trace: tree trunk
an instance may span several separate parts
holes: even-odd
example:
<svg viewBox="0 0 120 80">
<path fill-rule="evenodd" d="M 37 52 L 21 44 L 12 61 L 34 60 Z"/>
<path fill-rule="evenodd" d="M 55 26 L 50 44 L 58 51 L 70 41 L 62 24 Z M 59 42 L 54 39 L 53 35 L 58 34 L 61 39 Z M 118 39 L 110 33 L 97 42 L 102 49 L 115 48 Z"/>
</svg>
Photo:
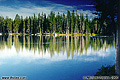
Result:
<svg viewBox="0 0 120 80">
<path fill-rule="evenodd" d="M 119 0 L 118 11 L 118 16 L 117 14 L 118 22 L 117 28 L 116 41 L 116 49 L 115 62 L 115 70 L 116 72 L 119 76 L 120 78 L 120 0 Z"/>
<path fill-rule="evenodd" d="M 3 29 L 2 33 L 3 37 L 5 32 L 4 26 L 4 22 L 2 28 Z"/>
<path fill-rule="evenodd" d="M 115 62 L 115 68 L 116 72 L 120 77 L 120 26 L 117 27 L 116 42 L 116 49 Z"/>
</svg>

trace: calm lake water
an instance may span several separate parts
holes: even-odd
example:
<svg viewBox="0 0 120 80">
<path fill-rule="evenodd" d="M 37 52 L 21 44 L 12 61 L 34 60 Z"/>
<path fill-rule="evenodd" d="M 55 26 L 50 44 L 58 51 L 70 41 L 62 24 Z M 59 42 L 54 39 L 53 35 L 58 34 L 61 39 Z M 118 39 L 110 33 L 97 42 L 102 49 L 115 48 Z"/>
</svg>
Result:
<svg viewBox="0 0 120 80">
<path fill-rule="evenodd" d="M 88 37 L 47 37 L 43 36 L 39 37 L 27 36 L 23 37 L 17 36 L 6 36 L 4 37 L 0 36 L 0 77 L 5 76 L 18 76 L 22 77 L 25 76 L 28 78 L 24 80 L 83 80 L 83 76 L 93 76 L 102 66 L 103 65 L 114 65 L 115 63 L 115 43 L 114 38 L 99 38 L 95 39 Z"/>
</svg>

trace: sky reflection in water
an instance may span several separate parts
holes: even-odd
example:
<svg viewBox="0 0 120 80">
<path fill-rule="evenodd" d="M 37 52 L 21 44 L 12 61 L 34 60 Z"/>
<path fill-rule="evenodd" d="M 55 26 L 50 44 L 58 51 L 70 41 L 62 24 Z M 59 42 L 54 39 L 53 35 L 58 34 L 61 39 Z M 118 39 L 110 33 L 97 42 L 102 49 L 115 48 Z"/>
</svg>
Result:
<svg viewBox="0 0 120 80">
<path fill-rule="evenodd" d="M 86 75 L 92 76 L 95 74 L 102 65 L 114 65 L 115 61 L 115 43 L 113 38 L 107 38 L 93 39 L 89 37 L 32 37 L 27 36 L 25 37 L 14 36 L 12 37 L 0 37 L 0 77 L 3 76 L 27 76 L 28 79 L 26 80 L 81 80 L 83 76 L 88 76 Z"/>
</svg>

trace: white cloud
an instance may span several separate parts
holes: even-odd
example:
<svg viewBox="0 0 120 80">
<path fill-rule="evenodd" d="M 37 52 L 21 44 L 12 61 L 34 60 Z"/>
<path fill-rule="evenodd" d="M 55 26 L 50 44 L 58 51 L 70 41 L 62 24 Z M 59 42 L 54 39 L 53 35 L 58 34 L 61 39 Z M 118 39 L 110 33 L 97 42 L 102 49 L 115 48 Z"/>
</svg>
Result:
<svg viewBox="0 0 120 80">
<path fill-rule="evenodd" d="M 13 45 L 11 49 L 8 49 L 6 46 L 4 50 L 0 50 L 0 65 L 5 64 L 10 64 L 8 63 L 17 64 L 22 63 L 22 61 L 27 62 L 25 63 L 30 63 L 35 61 L 35 63 L 37 59 L 37 64 L 44 64 L 57 61 L 69 60 L 67 58 L 67 54 L 63 55 L 61 52 L 59 55 L 59 57 L 56 51 L 52 57 L 51 56 L 47 49 L 46 54 L 43 50 L 43 53 L 41 50 L 39 54 L 38 48 L 35 52 L 34 54 L 34 50 L 27 50 L 24 46 L 23 50 L 21 46 L 19 52 L 17 52 L 15 46 Z M 73 59 L 71 57 L 71 55 L 69 59 Z M 41 60 L 45 60 L 43 61 L 41 63 Z"/>
<path fill-rule="evenodd" d="M 97 61 L 99 59 L 97 58 L 91 58 L 87 57 L 89 58 L 81 58 L 78 60 L 87 61 L 91 61 L 92 62 L 93 61 Z"/>
<path fill-rule="evenodd" d="M 37 16 L 38 13 L 42 13 L 42 12 L 47 14 L 47 15 L 51 12 L 49 11 L 54 11 L 57 15 L 57 12 L 63 13 L 67 13 L 67 10 L 71 10 L 70 11 L 77 9 L 76 8 L 75 6 L 68 6 L 66 5 L 53 3 L 49 1 L 43 1 L 40 3 L 44 4 L 45 2 L 46 6 L 37 6 L 39 5 L 36 6 L 35 4 L 28 1 L 26 1 L 27 3 L 26 4 L 18 5 L 19 6 L 15 5 L 14 9 L 13 7 L 5 6 L 0 6 L 0 16 L 5 16 L 3 17 L 9 16 L 9 17 L 14 19 L 15 15 L 18 14 L 21 16 L 22 15 L 24 17 L 29 16 L 33 16 L 34 12 Z M 80 10 L 78 10 L 78 14 L 82 13 L 87 14 L 88 14 L 89 17 L 94 17 L 94 14 L 93 16 L 92 11 L 88 10 L 83 11 L 82 9 Z M 85 6 L 90 6 L 88 5 L 87 5 Z M 17 2 L 18 4 L 18 1 Z"/>
<path fill-rule="evenodd" d="M 93 5 L 79 5 L 79 7 L 84 6 L 86 6 L 91 7 L 95 5 Z"/>
<path fill-rule="evenodd" d="M 88 51 L 85 51 L 85 48 L 82 54 L 84 57 L 84 55 L 89 56 L 96 56 L 96 55 L 100 57 L 107 57 L 111 55 L 111 52 L 114 52 L 115 54 L 115 48 L 113 48 L 111 49 L 110 47 L 105 50 L 105 48 L 98 50 L 94 51 L 91 47 L 86 50 Z"/>
</svg>

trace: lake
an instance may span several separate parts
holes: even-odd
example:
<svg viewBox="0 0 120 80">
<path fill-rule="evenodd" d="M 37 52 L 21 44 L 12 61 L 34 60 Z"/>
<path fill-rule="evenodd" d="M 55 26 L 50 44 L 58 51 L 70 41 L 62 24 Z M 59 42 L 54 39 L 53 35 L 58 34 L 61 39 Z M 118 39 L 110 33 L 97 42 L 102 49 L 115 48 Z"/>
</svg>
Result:
<svg viewBox="0 0 120 80">
<path fill-rule="evenodd" d="M 60 37 L 34 36 L 0 36 L 0 76 L 1 78 L 6 76 L 8 77 L 13 76 L 26 77 L 28 78 L 23 80 L 83 80 L 83 76 L 94 76 L 97 71 L 103 66 L 110 65 L 114 65 L 115 63 L 115 51 L 116 53 L 115 46 L 115 42 L 114 38 L 111 37 L 107 38 L 101 38 L 81 37 Z"/>
</svg>

